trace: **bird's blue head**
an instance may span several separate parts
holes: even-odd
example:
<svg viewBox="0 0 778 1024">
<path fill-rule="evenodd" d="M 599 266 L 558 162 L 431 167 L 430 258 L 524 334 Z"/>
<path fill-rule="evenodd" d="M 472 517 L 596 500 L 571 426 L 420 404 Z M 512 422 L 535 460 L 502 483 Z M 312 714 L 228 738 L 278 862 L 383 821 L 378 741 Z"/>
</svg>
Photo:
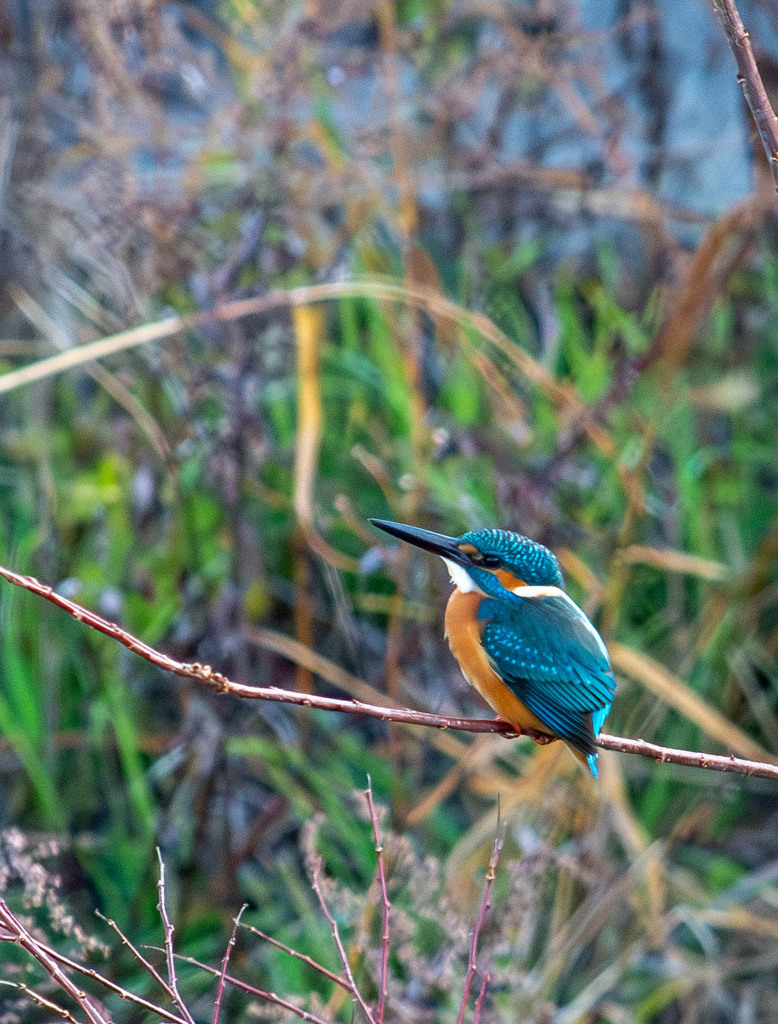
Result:
<svg viewBox="0 0 778 1024">
<path fill-rule="evenodd" d="M 370 519 L 373 525 L 396 537 L 439 555 L 446 561 L 453 579 L 461 590 L 477 590 L 495 597 L 505 596 L 505 592 L 523 584 L 531 586 L 552 586 L 564 589 L 563 577 L 557 560 L 549 549 L 519 534 L 499 529 L 485 529 L 468 532 L 457 538 L 383 520 Z"/>
</svg>

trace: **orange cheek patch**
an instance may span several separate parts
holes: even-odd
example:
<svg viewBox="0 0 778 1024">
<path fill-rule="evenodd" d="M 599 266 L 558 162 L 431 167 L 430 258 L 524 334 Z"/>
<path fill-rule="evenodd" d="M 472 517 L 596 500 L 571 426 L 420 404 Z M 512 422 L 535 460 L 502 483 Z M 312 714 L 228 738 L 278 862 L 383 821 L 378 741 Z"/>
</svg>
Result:
<svg viewBox="0 0 778 1024">
<path fill-rule="evenodd" d="M 509 571 L 501 568 L 496 570 L 494 574 L 503 587 L 510 591 L 518 587 L 527 585 L 524 581 Z"/>
</svg>

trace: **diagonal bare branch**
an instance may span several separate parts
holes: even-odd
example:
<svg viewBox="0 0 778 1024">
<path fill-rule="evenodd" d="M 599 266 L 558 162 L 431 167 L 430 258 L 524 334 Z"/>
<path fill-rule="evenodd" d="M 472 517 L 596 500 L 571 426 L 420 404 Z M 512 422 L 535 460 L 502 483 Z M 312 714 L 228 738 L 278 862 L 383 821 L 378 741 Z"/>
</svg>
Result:
<svg viewBox="0 0 778 1024">
<path fill-rule="evenodd" d="M 713 10 L 726 35 L 736 61 L 738 73 L 737 77 L 768 159 L 771 172 L 778 192 L 778 120 L 767 95 L 754 55 L 749 34 L 745 28 L 734 0 L 711 0 Z"/>
<path fill-rule="evenodd" d="M 490 859 L 485 878 L 483 894 L 476 922 L 472 934 L 468 960 L 468 967 L 457 1019 L 457 1024 L 463 1024 L 465 1011 L 469 1002 L 472 984 L 477 970 L 477 963 L 476 958 L 480 933 L 491 905 L 491 895 L 496 876 L 496 871 L 503 844 L 503 830 L 501 826 L 498 834 L 495 838 Z M 482 988 L 477 1001 L 477 1011 L 480 1016 L 480 1009 L 485 993 L 485 987 L 490 976 L 486 973 Z"/>
<path fill-rule="evenodd" d="M 244 903 L 234 921 L 230 937 L 222 960 L 221 969 L 215 1002 L 212 1020 L 213 1024 L 218 1024 L 220 1009 L 227 976 L 227 970 L 231 954 L 236 942 L 237 932 L 240 922 L 241 917 L 249 905 Z"/>
<path fill-rule="evenodd" d="M 498 719 L 470 719 L 444 716 L 402 708 L 392 708 L 286 690 L 278 687 L 256 687 L 233 681 L 206 664 L 180 662 L 146 644 L 115 623 L 58 594 L 48 585 L 0 565 L 0 577 L 49 601 L 66 611 L 75 619 L 112 638 L 150 663 L 170 673 L 197 681 L 219 693 L 228 693 L 244 699 L 264 700 L 349 714 L 357 714 L 385 721 L 417 726 L 474 733 L 495 733 L 512 739 L 520 735 L 510 724 Z M 597 742 L 601 748 L 648 757 L 661 763 L 673 763 L 710 770 L 778 780 L 778 764 L 714 754 L 670 748 L 642 740 L 601 734 Z"/>
</svg>

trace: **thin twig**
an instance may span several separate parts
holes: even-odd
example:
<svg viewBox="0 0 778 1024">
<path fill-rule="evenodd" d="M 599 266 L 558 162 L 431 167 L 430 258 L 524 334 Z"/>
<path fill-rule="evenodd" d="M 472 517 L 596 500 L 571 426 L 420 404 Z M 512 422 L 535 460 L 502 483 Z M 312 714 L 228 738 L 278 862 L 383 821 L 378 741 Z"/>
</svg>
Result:
<svg viewBox="0 0 778 1024">
<path fill-rule="evenodd" d="M 480 1020 L 486 992 L 488 984 L 491 979 L 491 975 L 490 972 L 486 972 L 484 976 L 480 991 L 475 1003 L 474 1009 L 473 1024 L 480 1024 Z"/>
<path fill-rule="evenodd" d="M 749 33 L 745 28 L 734 0 L 711 0 L 713 9 L 726 35 L 737 65 L 738 73 L 737 79 L 743 91 L 745 99 L 754 120 L 756 128 L 766 153 L 776 189 L 778 191 L 778 119 L 771 105 L 754 56 Z"/>
<path fill-rule="evenodd" d="M 469 999 L 473 980 L 477 969 L 476 957 L 479 935 L 491 904 L 491 895 L 496 875 L 496 870 L 503 842 L 503 836 L 500 830 L 494 841 L 491 858 L 486 873 L 483 893 L 478 915 L 471 939 L 468 961 L 468 967 L 457 1020 L 457 1024 L 463 1024 L 464 1016 Z"/>
<path fill-rule="evenodd" d="M 42 966 L 60 988 L 68 994 L 84 1012 L 92 1024 L 109 1024 L 108 1020 L 89 995 L 75 985 L 69 977 L 13 913 L 4 900 L 0 897 L 0 927 L 12 936 L 9 940 L 20 946 Z"/>
<path fill-rule="evenodd" d="M 354 998 L 358 1003 L 370 1024 L 376 1024 L 373 1014 L 356 984 L 348 957 L 340 935 L 339 929 L 336 919 L 330 911 L 323 894 L 319 878 L 320 860 L 317 856 L 314 861 L 311 868 L 311 885 L 326 919 L 330 925 L 331 931 L 343 968 Z"/>
<path fill-rule="evenodd" d="M 597 742 L 601 748 L 650 758 L 660 763 L 671 763 L 715 771 L 735 773 L 748 777 L 762 777 L 778 780 L 778 765 L 734 757 L 734 755 L 718 755 L 682 749 L 665 747 L 642 739 L 637 739 L 601 734 Z"/>
<path fill-rule="evenodd" d="M 247 929 L 272 945 L 280 949 L 289 955 L 305 963 L 324 976 L 353 995 L 352 987 L 347 980 L 329 970 L 310 957 L 297 951 L 274 938 L 252 925 L 242 925 Z"/>
<path fill-rule="evenodd" d="M 63 1019 L 68 1021 L 72 1024 L 79 1024 L 79 1021 L 65 1008 L 60 1006 L 52 1001 L 47 999 L 33 989 L 21 982 L 13 982 L 0 979 L 0 985 L 5 985 L 17 989 L 33 1001 L 52 1012 Z"/>
<path fill-rule="evenodd" d="M 129 948 L 131 952 L 144 968 L 163 989 L 171 1000 L 175 1002 L 175 995 L 169 984 L 165 980 L 150 961 L 147 960 L 137 948 L 122 931 L 114 920 L 106 918 L 99 910 L 95 910 L 95 914 L 104 921 L 108 926 L 112 928 L 119 937 L 123 944 Z"/>
<path fill-rule="evenodd" d="M 383 1024 L 387 990 L 390 935 L 390 905 L 387 888 L 382 843 L 379 828 L 377 813 L 374 805 L 371 779 L 368 774 L 368 785 L 365 792 L 373 833 L 377 863 L 377 871 L 382 904 L 381 958 L 379 980 L 379 997 L 377 1009 L 377 1024 Z"/>
<path fill-rule="evenodd" d="M 509 738 L 516 738 L 520 733 L 507 722 L 497 719 L 471 719 L 445 716 L 401 708 L 391 708 L 355 701 L 304 694 L 275 687 L 255 687 L 232 681 L 206 664 L 180 662 L 144 643 L 115 623 L 105 619 L 57 593 L 48 585 L 0 566 L 0 577 L 53 603 L 81 622 L 115 640 L 150 663 L 172 674 L 197 681 L 220 693 L 228 693 L 244 699 L 264 700 L 368 717 L 415 726 L 472 733 L 493 733 Z M 662 763 L 672 763 L 722 772 L 778 780 L 778 764 L 666 747 L 643 740 L 602 734 L 597 739 L 600 748 L 647 757 Z"/>
<path fill-rule="evenodd" d="M 39 941 L 39 947 L 60 964 L 71 970 L 91 979 L 105 988 L 114 993 L 124 1000 L 133 1002 L 154 1014 L 173 1024 L 187 1024 L 183 1018 L 131 992 L 105 977 L 95 970 L 68 958 L 53 948 Z"/>
<path fill-rule="evenodd" d="M 229 962 L 230 956 L 235 945 L 237 930 L 242 916 L 249 904 L 243 904 L 238 914 L 234 920 L 231 934 L 222 961 L 218 987 L 214 1005 L 214 1010 L 212 1020 L 212 1024 L 218 1024 L 219 1013 L 224 989 L 227 975 L 227 969 Z"/>
<path fill-rule="evenodd" d="M 174 959 L 173 938 L 174 928 L 168 916 L 165 899 L 165 872 L 164 863 L 159 847 L 157 851 L 159 861 L 160 871 L 157 886 L 159 895 L 158 908 L 163 923 L 164 931 L 164 945 L 168 969 L 168 981 L 172 999 L 174 1003 L 181 1011 L 186 1020 L 191 1024 L 196 1024 L 178 991 Z"/>
<path fill-rule="evenodd" d="M 233 976 L 226 974 L 225 981 L 230 984 L 249 994 L 273 1003 L 293 1013 L 311 1024 L 331 1024 L 331 1022 L 317 1016 L 280 997 L 276 994 L 259 989 Z M 189 956 L 174 953 L 175 959 L 188 963 L 218 977 L 222 972 Z"/>
</svg>

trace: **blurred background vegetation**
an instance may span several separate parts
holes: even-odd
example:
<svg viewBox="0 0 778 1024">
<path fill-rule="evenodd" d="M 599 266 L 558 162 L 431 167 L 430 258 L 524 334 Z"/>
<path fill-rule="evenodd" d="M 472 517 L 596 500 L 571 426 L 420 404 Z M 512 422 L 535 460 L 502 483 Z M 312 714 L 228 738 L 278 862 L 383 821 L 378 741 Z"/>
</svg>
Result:
<svg viewBox="0 0 778 1024">
<path fill-rule="evenodd" d="M 181 659 L 204 661 L 235 679 L 475 716 L 488 713 L 454 666 L 441 634 L 448 586 L 443 566 L 373 534 L 365 518 L 381 516 L 453 532 L 495 524 L 533 536 L 559 553 L 571 591 L 611 643 L 620 691 L 607 730 L 669 744 L 778 760 L 778 276 L 774 195 L 737 86 L 732 58 L 703 0 L 488 0 L 481 2 L 306 0 L 9 0 L 0 7 L 0 359 L 5 373 L 57 351 L 171 314 L 214 310 L 230 300 L 320 284 L 320 302 L 278 302 L 266 313 L 217 323 L 3 394 L 0 439 L 0 556 Z M 305 874 L 314 848 L 321 853 L 358 976 L 370 995 L 377 976 L 373 841 L 359 800 L 368 772 L 386 816 L 388 870 L 396 918 L 387 1021 L 454 1021 L 466 965 L 468 936 L 500 809 L 508 834 L 479 962 L 493 974 L 480 1019 L 548 1024 L 758 1024 L 778 1020 L 778 794 L 770 781 L 729 777 L 605 753 L 597 785 L 556 745 L 437 734 L 217 697 L 162 674 L 38 600 L 4 585 L 0 592 L 0 891 L 40 921 L 126 986 L 145 992 L 150 981 L 91 912 L 114 918 L 136 943 L 159 944 L 155 845 L 163 852 L 179 950 L 218 966 L 236 910 L 248 901 L 245 920 L 330 966 L 329 933 Z M 347 1022 L 353 1008 L 301 962 L 241 933 L 232 972 Z M 778 6 L 770 0 L 741 3 L 767 84 L 778 80 Z M 182 966 L 181 991 L 210 1018 L 214 980 Z M 0 994 L 3 1020 L 49 1018 L 10 988 Z M 46 991 L 45 981 L 3 946 L 1 972 Z M 237 1022 L 267 1011 L 230 990 L 222 1012 Z M 58 896 L 29 892 L 33 864 L 60 876 Z M 115 947 L 103 962 L 81 931 Z M 114 1019 L 143 1019 L 122 1003 Z"/>
</svg>

